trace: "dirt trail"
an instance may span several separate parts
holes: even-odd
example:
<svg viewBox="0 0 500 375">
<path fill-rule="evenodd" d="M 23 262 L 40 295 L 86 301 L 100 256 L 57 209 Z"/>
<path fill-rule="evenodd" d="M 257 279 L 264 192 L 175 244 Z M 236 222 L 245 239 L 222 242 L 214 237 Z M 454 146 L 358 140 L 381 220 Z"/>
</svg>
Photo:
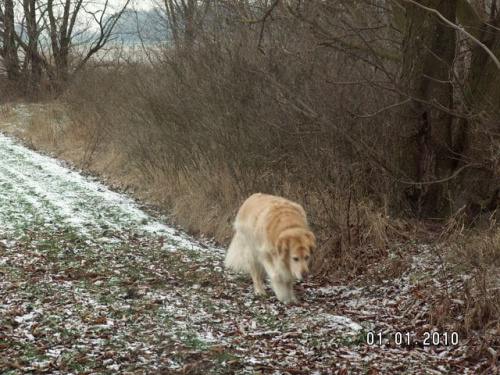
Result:
<svg viewBox="0 0 500 375">
<path fill-rule="evenodd" d="M 324 285 L 317 280 L 310 280 L 296 286 L 301 303 L 286 307 L 277 302 L 273 294 L 261 299 L 253 297 L 250 279 L 226 274 L 222 266 L 224 250 L 211 247 L 165 225 L 162 218 L 145 213 L 129 198 L 111 191 L 107 187 L 68 168 L 61 162 L 28 149 L 9 137 L 0 135 L 0 374 L 40 373 L 64 374 L 73 373 L 222 373 L 387 374 L 407 374 L 478 373 L 486 362 L 469 359 L 474 343 L 460 339 L 455 343 L 451 332 L 439 332 L 440 341 L 423 343 L 427 329 L 423 322 L 427 311 L 425 299 L 415 297 L 415 286 L 408 277 L 368 287 L 348 287 L 344 285 Z M 421 260 L 432 249 L 420 248 L 415 262 L 423 273 L 438 272 L 439 265 Z"/>
</svg>

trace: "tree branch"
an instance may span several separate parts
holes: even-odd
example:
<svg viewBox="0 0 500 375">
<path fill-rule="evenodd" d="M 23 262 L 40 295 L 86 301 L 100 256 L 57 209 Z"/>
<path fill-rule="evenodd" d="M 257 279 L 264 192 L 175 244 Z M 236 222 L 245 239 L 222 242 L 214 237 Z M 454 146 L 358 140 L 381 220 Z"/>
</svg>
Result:
<svg viewBox="0 0 500 375">
<path fill-rule="evenodd" d="M 439 12 L 437 10 L 424 6 L 413 0 L 401 0 L 407 3 L 414 5 L 430 13 L 435 15 L 445 23 L 452 28 L 462 33 L 472 40 L 475 43 L 483 49 L 491 58 L 499 70 L 500 68 L 500 62 L 492 51 L 483 43 L 471 34 L 465 30 L 461 27 L 450 21 Z"/>
<path fill-rule="evenodd" d="M 426 185 L 430 185 L 443 183 L 451 180 L 455 178 L 464 170 L 468 168 L 475 167 L 479 167 L 483 166 L 483 164 L 477 163 L 473 163 L 471 164 L 467 164 L 458 169 L 451 175 L 445 178 L 438 180 L 429 181 L 421 182 L 409 181 L 401 180 L 397 178 L 394 176 L 390 176 L 391 178 L 400 183 L 407 185 L 421 186 Z"/>
<path fill-rule="evenodd" d="M 301 13 L 294 10 L 287 4 L 286 6 L 288 11 L 294 16 L 302 21 L 307 23 L 324 35 L 326 37 L 330 38 L 332 41 L 322 43 L 323 45 L 328 46 L 334 46 L 333 41 L 337 43 L 344 48 L 354 49 L 358 51 L 370 53 L 378 57 L 380 57 L 390 61 L 401 62 L 402 58 L 400 55 L 386 51 L 378 50 L 360 44 L 347 41 L 340 36 L 333 34 L 327 30 L 314 20 L 306 19 Z"/>
<path fill-rule="evenodd" d="M 266 9 L 264 13 L 261 17 L 257 19 L 253 19 L 244 17 L 242 17 L 241 22 L 249 23 L 252 24 L 264 22 L 270 15 L 271 13 L 278 4 L 280 0 L 274 0 L 274 2 Z"/>
<path fill-rule="evenodd" d="M 356 117 L 361 118 L 369 118 L 374 117 L 388 110 L 407 104 L 412 100 L 411 98 L 407 98 L 407 99 L 401 102 L 395 103 L 386 107 L 383 108 L 373 113 L 365 115 L 355 115 Z"/>
</svg>

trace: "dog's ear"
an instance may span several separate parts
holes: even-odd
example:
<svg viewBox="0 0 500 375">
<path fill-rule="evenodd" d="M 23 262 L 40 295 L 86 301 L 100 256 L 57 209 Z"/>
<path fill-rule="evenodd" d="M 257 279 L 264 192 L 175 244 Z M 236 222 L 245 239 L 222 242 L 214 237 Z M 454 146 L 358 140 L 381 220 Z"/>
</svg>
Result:
<svg viewBox="0 0 500 375">
<path fill-rule="evenodd" d="M 277 240 L 276 241 L 275 245 L 278 255 L 279 258 L 283 260 L 288 256 L 289 248 L 290 237 L 288 236 L 279 236 Z"/>
<path fill-rule="evenodd" d="M 310 248 L 311 253 L 313 253 L 316 249 L 316 239 L 313 233 L 311 232 L 307 232 L 306 235 L 310 241 L 309 250 Z"/>
</svg>

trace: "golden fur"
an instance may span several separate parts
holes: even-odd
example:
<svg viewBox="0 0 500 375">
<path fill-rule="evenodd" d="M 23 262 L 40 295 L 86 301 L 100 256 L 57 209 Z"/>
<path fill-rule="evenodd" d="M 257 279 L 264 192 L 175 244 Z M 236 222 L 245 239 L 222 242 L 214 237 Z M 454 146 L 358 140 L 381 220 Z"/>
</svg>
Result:
<svg viewBox="0 0 500 375">
<path fill-rule="evenodd" d="M 225 267 L 234 271 L 249 273 L 253 277 L 254 290 L 257 295 L 265 294 L 263 283 L 265 272 L 269 277 L 272 287 L 279 301 L 286 303 L 296 300 L 293 291 L 293 284 L 294 278 L 300 280 L 308 274 L 311 255 L 316 247 L 315 237 L 309 228 L 304 210 L 300 205 L 284 198 L 258 193 L 249 197 L 239 209 L 234 225 L 235 233 L 227 252 L 225 260 Z"/>
</svg>

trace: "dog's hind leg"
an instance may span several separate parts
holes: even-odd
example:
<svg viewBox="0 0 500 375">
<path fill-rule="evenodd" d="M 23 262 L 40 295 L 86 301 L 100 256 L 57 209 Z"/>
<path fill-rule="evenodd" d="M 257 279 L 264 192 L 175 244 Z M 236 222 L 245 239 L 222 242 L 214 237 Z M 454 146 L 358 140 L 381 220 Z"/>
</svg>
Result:
<svg viewBox="0 0 500 375">
<path fill-rule="evenodd" d="M 225 267 L 231 270 L 238 272 L 250 272 L 251 265 L 253 257 L 252 256 L 251 251 L 244 236 L 240 233 L 236 232 L 233 237 L 225 257 Z"/>
</svg>

